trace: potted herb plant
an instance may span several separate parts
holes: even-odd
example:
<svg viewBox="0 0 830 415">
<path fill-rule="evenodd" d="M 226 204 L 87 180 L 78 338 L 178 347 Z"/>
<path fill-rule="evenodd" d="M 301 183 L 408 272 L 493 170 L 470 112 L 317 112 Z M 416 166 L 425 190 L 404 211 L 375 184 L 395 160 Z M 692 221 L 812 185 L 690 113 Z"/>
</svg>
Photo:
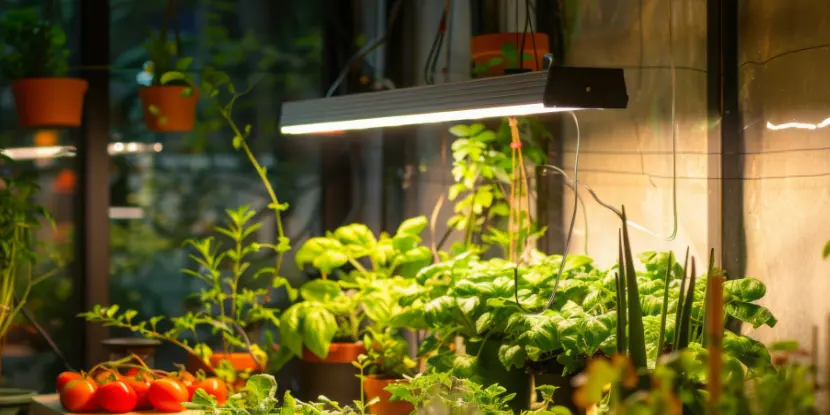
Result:
<svg viewBox="0 0 830 415">
<path fill-rule="evenodd" d="M 58 268 L 39 276 L 32 276 L 33 269 L 42 253 L 37 252 L 38 244 L 35 236 L 43 220 L 53 223 L 50 215 L 43 207 L 31 201 L 38 191 L 33 173 L 0 173 L 0 281 L 0 354 L 6 342 L 6 336 L 29 297 L 32 287 L 48 278 L 56 272 Z M 3 386 L 0 390 L 0 412 L 14 414 L 28 407 L 35 391 L 10 388 Z M 0 155 L 0 159 L 5 171 L 12 170 L 14 161 L 4 155 Z"/>
<path fill-rule="evenodd" d="M 297 251 L 296 260 L 299 266 L 311 265 L 320 272 L 322 278 L 311 280 L 299 288 L 301 301 L 288 308 L 281 316 L 279 330 L 280 338 L 279 367 L 293 357 L 300 357 L 306 364 L 303 393 L 312 398 L 327 391 L 332 378 L 339 376 L 345 377 L 341 384 L 347 385 L 346 380 L 355 374 L 351 364 L 359 355 L 367 353 L 363 339 L 368 327 L 373 327 L 376 335 L 384 333 L 391 319 L 390 307 L 397 307 L 396 292 L 402 292 L 415 283 L 408 278 L 432 259 L 430 251 L 421 245 L 420 235 L 428 225 L 425 216 L 403 221 L 394 235 L 382 234 L 376 237 L 369 228 L 361 224 L 346 225 L 322 237 L 311 238 Z M 360 391 L 355 388 L 348 389 L 344 387 L 335 394 L 327 393 L 329 397 L 338 402 L 353 400 Z"/>
<path fill-rule="evenodd" d="M 88 85 L 87 80 L 65 77 L 68 70 L 67 60 L 70 52 L 66 49 L 67 38 L 64 31 L 59 24 L 48 16 L 42 19 L 36 9 L 25 10 L 9 10 L 0 20 L 0 69 L 4 78 L 12 82 L 11 90 L 14 96 L 18 122 L 21 127 L 76 127 L 81 125 L 83 101 Z"/>
<path fill-rule="evenodd" d="M 145 125 L 150 132 L 187 132 L 194 128 L 199 91 L 194 85 L 192 78 L 186 73 L 192 62 L 192 57 L 182 55 L 181 39 L 174 25 L 172 41 L 169 37 L 169 26 L 173 17 L 172 0 L 167 0 L 167 9 L 164 23 L 160 31 L 152 31 L 145 45 L 149 60 L 138 77 L 138 81 L 142 86 L 139 91 L 144 113 Z"/>
<path fill-rule="evenodd" d="M 205 283 L 205 288 L 198 294 L 202 309 L 182 316 L 169 318 L 172 328 L 165 330 L 160 329 L 159 323 L 166 318 L 160 315 L 144 321 L 135 320 L 138 313 L 134 310 L 119 311 L 118 306 L 95 307 L 91 312 L 80 314 L 88 320 L 109 326 L 125 328 L 146 338 L 170 342 L 182 348 L 188 353 L 189 369 L 194 372 L 200 369 L 215 373 L 229 384 L 243 385 L 245 379 L 253 373 L 262 372 L 267 366 L 267 354 L 256 345 L 251 345 L 243 328 L 261 322 L 279 324 L 279 310 L 265 305 L 271 289 L 284 287 L 292 299 L 297 296 L 285 278 L 276 275 L 271 267 L 250 271 L 250 257 L 264 250 L 276 251 L 277 245 L 262 243 L 245 243 L 246 239 L 260 226 L 251 222 L 255 212 L 247 205 L 234 210 L 228 210 L 228 225 L 215 228 L 217 232 L 229 238 L 232 243 L 227 249 L 221 249 L 216 239 L 212 237 L 187 242 L 196 252 L 190 256 L 197 266 L 196 270 L 184 269 L 184 273 Z M 205 327 L 221 337 L 222 347 L 220 351 L 214 351 L 207 345 L 189 337 L 200 327 Z M 268 278 L 268 283 L 263 288 L 253 289 L 243 287 L 244 279 L 255 279 Z"/>
<path fill-rule="evenodd" d="M 474 36 L 471 41 L 471 52 L 473 63 L 473 77 L 490 77 L 525 71 L 543 70 L 543 58 L 549 51 L 549 39 L 547 35 L 542 33 L 494 33 Z"/>
</svg>

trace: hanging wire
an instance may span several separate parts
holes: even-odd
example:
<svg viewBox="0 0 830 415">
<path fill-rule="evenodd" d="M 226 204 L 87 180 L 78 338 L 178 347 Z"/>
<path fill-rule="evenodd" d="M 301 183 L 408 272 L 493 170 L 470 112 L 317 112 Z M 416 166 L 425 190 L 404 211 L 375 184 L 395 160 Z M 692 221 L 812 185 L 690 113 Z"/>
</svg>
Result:
<svg viewBox="0 0 830 415">
<path fill-rule="evenodd" d="M 437 30 L 424 67 L 424 80 L 427 85 L 431 85 L 434 84 L 434 76 L 447 30 L 447 24 L 450 7 L 450 0 L 445 0 L 444 6 Z"/>
<path fill-rule="evenodd" d="M 343 82 L 355 63 L 363 59 L 370 53 L 388 41 L 401 10 L 403 4 L 403 0 L 396 0 L 391 9 L 390 16 L 385 33 L 373 41 L 366 44 L 351 57 L 344 66 L 339 74 L 326 93 L 326 97 L 332 97 L 337 89 Z"/>
</svg>

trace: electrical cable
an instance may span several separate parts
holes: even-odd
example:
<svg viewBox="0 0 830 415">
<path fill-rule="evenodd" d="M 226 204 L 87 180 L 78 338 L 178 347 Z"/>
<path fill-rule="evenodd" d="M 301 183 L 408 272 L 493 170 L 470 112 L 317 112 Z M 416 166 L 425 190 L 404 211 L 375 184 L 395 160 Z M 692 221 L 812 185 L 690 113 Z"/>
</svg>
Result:
<svg viewBox="0 0 830 415">
<path fill-rule="evenodd" d="M 424 80 L 427 85 L 434 85 L 434 76 L 447 29 L 447 22 L 449 14 L 450 4 L 450 0 L 445 0 L 444 6 L 438 28 L 424 66 Z"/>
<path fill-rule="evenodd" d="M 366 44 L 349 59 L 339 74 L 326 93 L 326 97 L 331 97 L 345 79 L 354 64 L 385 43 L 389 38 L 400 11 L 403 4 L 403 0 L 396 0 L 390 13 L 390 18 L 387 27 L 386 32 L 372 42 Z"/>
<path fill-rule="evenodd" d="M 563 250 L 563 254 L 561 260 L 558 272 L 554 283 L 553 290 L 544 309 L 536 314 L 541 314 L 547 311 L 552 305 L 555 299 L 567 259 L 568 255 L 578 208 L 578 198 L 574 197 L 573 210 Z M 579 150 L 581 137 L 579 124 L 577 116 L 573 111 L 569 111 L 575 125 L 576 131 L 576 148 L 574 162 L 574 168 L 573 187 L 578 194 L 579 183 L 578 179 L 579 167 Z M 514 293 L 518 306 L 523 308 L 518 300 L 518 267 L 516 267 L 514 273 L 515 284 L 514 285 Z"/>
</svg>

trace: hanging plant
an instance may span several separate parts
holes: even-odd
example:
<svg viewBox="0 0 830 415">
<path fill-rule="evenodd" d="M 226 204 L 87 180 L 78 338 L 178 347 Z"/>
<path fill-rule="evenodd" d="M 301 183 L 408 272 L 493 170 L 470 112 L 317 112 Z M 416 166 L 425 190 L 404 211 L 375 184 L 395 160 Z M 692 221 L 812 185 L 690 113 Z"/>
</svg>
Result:
<svg viewBox="0 0 830 415">
<path fill-rule="evenodd" d="M 19 125 L 26 128 L 39 127 L 78 127 L 81 123 L 83 100 L 88 84 L 82 79 L 65 77 L 68 70 L 67 59 L 70 53 L 66 48 L 66 34 L 59 24 L 59 19 L 52 19 L 52 10 L 53 2 L 49 0 L 43 18 L 36 8 L 8 11 L 0 21 L 0 38 L 4 39 L 0 47 L 0 68 L 3 78 L 11 81 Z"/>
<path fill-rule="evenodd" d="M 192 63 L 192 57 L 183 56 L 180 36 L 177 26 L 173 24 L 173 41 L 169 39 L 169 29 L 174 17 L 174 9 L 173 0 L 167 0 L 164 23 L 160 31 L 152 31 L 145 45 L 149 60 L 137 77 L 138 84 L 144 85 L 139 92 L 144 112 L 145 124 L 148 130 L 155 132 L 187 132 L 194 128 L 199 91 L 194 85 L 192 78 L 186 72 Z"/>
</svg>

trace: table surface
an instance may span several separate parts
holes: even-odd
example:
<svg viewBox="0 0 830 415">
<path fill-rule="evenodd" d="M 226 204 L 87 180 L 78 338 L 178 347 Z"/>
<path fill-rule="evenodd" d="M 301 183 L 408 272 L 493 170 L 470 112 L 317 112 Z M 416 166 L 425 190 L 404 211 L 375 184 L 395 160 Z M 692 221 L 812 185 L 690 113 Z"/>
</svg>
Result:
<svg viewBox="0 0 830 415">
<path fill-rule="evenodd" d="M 72 413 L 65 410 L 60 403 L 58 394 L 48 394 L 35 396 L 28 415 L 71 415 Z M 160 412 L 151 410 L 147 410 L 143 411 L 138 411 L 130 412 L 121 415 L 138 415 L 161 414 Z M 188 410 L 176 413 L 170 413 L 165 415 L 196 415 L 200 411 Z"/>
</svg>

